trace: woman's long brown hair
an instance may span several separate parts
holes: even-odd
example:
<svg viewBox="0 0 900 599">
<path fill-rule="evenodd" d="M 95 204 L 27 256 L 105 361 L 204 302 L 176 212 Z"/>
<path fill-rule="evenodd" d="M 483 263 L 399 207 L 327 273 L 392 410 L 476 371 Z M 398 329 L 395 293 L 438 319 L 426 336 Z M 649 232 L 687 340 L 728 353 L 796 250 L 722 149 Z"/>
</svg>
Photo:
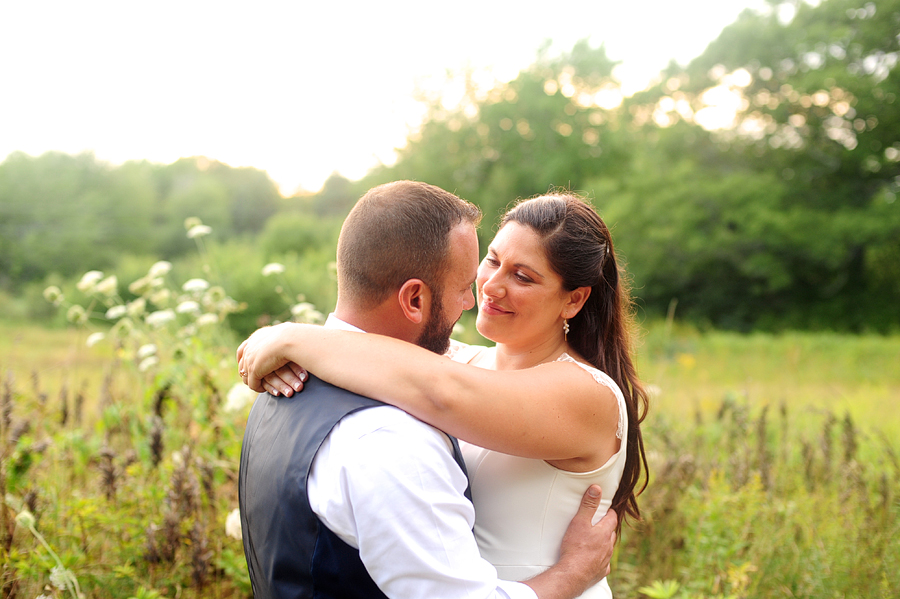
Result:
<svg viewBox="0 0 900 599">
<path fill-rule="evenodd" d="M 580 287 L 591 287 L 591 294 L 577 315 L 569 320 L 568 344 L 594 366 L 609 375 L 618 385 L 624 395 L 627 412 L 628 426 L 625 467 L 619 487 L 612 501 L 612 507 L 619 515 L 619 528 L 626 517 L 641 519 L 636 497 L 647 487 L 648 471 L 640 426 L 649 408 L 648 396 L 637 374 L 632 358 L 633 344 L 633 305 L 627 280 L 617 264 L 610 234 L 604 222 L 587 202 L 575 194 L 557 192 L 522 201 L 503 216 L 501 227 L 511 221 L 530 227 L 540 235 L 548 259 L 552 267 L 562 278 L 564 288 L 570 291 Z M 643 471 L 643 485 L 638 488 Z"/>
</svg>

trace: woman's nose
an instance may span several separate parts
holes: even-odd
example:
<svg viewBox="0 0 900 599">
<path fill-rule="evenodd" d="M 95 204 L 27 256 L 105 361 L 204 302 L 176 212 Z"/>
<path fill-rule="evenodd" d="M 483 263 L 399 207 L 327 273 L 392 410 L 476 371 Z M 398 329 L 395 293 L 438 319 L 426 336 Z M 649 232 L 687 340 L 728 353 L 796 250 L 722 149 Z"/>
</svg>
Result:
<svg viewBox="0 0 900 599">
<path fill-rule="evenodd" d="M 492 298 L 499 298 L 505 296 L 505 288 L 502 283 L 502 278 L 499 269 L 497 269 L 485 280 L 482 286 L 482 293 Z"/>
</svg>

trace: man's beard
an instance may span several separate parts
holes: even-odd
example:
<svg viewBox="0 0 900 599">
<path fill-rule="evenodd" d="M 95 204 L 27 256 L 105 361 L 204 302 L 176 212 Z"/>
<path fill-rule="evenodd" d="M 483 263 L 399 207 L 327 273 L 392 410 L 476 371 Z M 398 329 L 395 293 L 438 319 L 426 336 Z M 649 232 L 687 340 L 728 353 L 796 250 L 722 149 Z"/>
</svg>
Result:
<svg viewBox="0 0 900 599">
<path fill-rule="evenodd" d="M 449 349 L 450 339 L 455 322 L 451 322 L 445 317 L 442 299 L 442 290 L 433 292 L 431 307 L 429 314 L 429 318 L 416 342 L 416 344 L 437 354 L 443 355 Z"/>
</svg>

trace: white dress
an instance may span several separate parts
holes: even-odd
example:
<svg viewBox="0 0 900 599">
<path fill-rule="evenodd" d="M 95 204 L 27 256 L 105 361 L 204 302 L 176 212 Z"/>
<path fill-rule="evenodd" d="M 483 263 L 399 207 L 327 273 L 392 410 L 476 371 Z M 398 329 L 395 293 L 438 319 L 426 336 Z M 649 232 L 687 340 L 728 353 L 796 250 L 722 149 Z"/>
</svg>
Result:
<svg viewBox="0 0 900 599">
<path fill-rule="evenodd" d="M 461 442 L 462 453 L 466 463 L 476 515 L 474 531 L 482 556 L 497 568 L 500 579 L 525 580 L 542 572 L 557 562 L 562 538 L 588 486 L 595 483 L 602 487 L 602 496 L 595 523 L 606 513 L 617 490 L 624 470 L 626 454 L 627 422 L 625 400 L 617 384 L 603 372 L 563 354 L 557 361 L 573 362 L 591 374 L 596 382 L 611 389 L 617 398 L 619 417 L 616 436 L 621 440 L 619 451 L 602 466 L 592 472 L 570 472 L 558 469 L 541 460 L 513 456 Z M 492 352 L 493 348 L 487 348 L 455 344 L 449 353 L 451 359 L 468 363 L 482 352 Z M 605 577 L 601 582 L 587 590 L 581 597 L 592 599 L 611 598 L 612 594 Z"/>
</svg>

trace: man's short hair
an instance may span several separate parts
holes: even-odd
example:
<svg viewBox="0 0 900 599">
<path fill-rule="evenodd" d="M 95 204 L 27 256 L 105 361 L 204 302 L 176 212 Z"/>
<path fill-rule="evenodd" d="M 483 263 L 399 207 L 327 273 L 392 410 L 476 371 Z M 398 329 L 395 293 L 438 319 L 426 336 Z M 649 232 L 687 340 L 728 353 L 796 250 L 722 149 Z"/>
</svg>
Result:
<svg viewBox="0 0 900 599">
<path fill-rule="evenodd" d="M 337 264 L 339 296 L 361 308 L 367 309 L 378 305 L 410 279 L 420 279 L 439 293 L 444 272 L 449 264 L 451 230 L 461 223 L 471 223 L 474 227 L 480 222 L 481 213 L 478 207 L 436 186 L 414 181 L 398 181 L 378 186 L 368 191 L 357 203 L 344 222 L 337 246 Z"/>
</svg>

